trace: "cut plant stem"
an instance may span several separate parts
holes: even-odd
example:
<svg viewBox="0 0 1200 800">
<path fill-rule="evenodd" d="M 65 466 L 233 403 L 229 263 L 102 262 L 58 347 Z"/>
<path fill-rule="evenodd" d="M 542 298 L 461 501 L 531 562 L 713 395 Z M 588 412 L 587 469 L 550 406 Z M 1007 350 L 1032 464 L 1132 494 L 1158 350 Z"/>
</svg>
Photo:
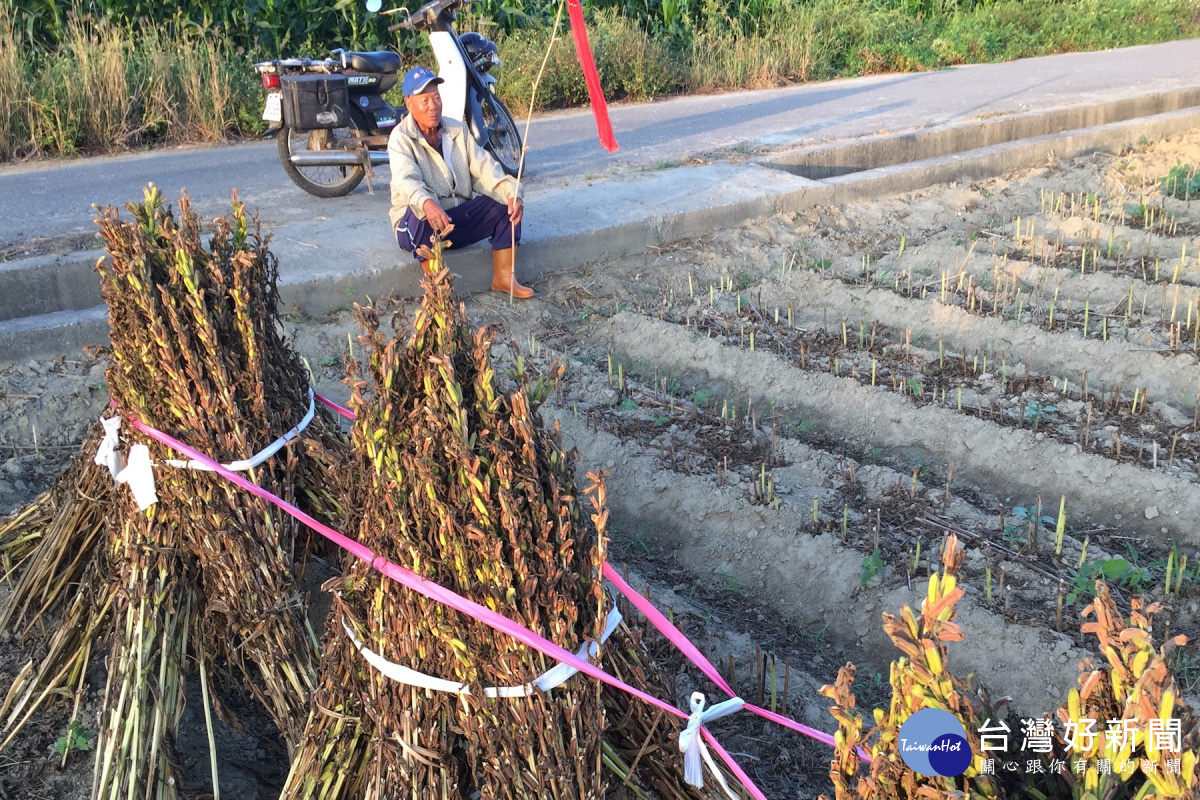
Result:
<svg viewBox="0 0 1200 800">
<path fill-rule="evenodd" d="M 1056 528 L 1055 553 L 1056 557 L 1061 557 L 1062 547 L 1065 529 L 1065 495 L 1060 498 L 1060 508 Z"/>
<path fill-rule="evenodd" d="M 206 731 L 209 749 L 210 770 L 213 787 L 213 800 L 220 800 L 220 786 L 218 772 L 218 766 L 211 706 L 207 676 L 207 670 L 204 658 L 199 658 L 199 674 L 201 686 Z"/>
</svg>

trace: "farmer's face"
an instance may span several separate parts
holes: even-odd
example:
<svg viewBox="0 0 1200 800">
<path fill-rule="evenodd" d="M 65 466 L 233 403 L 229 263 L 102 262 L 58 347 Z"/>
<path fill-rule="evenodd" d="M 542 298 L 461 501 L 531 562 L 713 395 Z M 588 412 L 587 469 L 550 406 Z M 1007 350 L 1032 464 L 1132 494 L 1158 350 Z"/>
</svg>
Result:
<svg viewBox="0 0 1200 800">
<path fill-rule="evenodd" d="M 406 104 L 416 123 L 423 130 L 431 130 L 439 126 L 442 118 L 442 101 L 436 85 L 429 87 L 426 91 L 412 96 L 406 100 Z"/>
</svg>

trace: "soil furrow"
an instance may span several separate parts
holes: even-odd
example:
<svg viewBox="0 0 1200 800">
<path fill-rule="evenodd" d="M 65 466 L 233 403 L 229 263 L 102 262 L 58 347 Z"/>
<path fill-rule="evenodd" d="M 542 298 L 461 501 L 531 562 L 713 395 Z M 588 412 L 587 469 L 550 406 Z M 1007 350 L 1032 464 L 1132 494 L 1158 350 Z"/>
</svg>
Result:
<svg viewBox="0 0 1200 800">
<path fill-rule="evenodd" d="M 944 340 L 947 352 L 956 353 L 961 349 L 1007 354 L 1008 364 L 1016 371 L 1025 363 L 1032 371 L 1071 377 L 1074 383 L 1085 370 L 1092 384 L 1102 383 L 1147 386 L 1154 397 L 1183 409 L 1188 399 L 1195 399 L 1200 383 L 1200 361 L 1188 352 L 1169 359 L 1113 339 L 1083 338 L 1051 332 L 1033 325 L 1020 325 L 995 317 L 973 315 L 960 307 L 902 297 L 887 289 L 847 286 L 807 272 L 793 272 L 781 280 L 773 279 L 760 284 L 766 308 L 795 306 L 797 325 L 812 324 L 820 320 L 850 320 L 856 328 L 859 320 L 884 320 L 891 329 L 910 330 L 917 340 L 926 342 Z"/>
<path fill-rule="evenodd" d="M 703 375 L 707 380 L 726 383 L 732 396 L 805 413 L 830 432 L 868 448 L 879 447 L 898 455 L 918 449 L 929 454 L 939 466 L 953 465 L 954 475 L 994 494 L 1065 496 L 1072 500 L 1071 517 L 1105 524 L 1122 523 L 1163 541 L 1163 531 L 1193 545 L 1200 545 L 1200 535 L 1191 525 L 1200 515 L 1200 495 L 1189 485 L 1160 472 L 1150 472 L 1095 456 L 1022 430 L 1007 429 L 930 405 L 917 408 L 889 392 L 859 385 L 855 380 L 805 372 L 788 365 L 771 353 L 740 351 L 694 335 L 677 326 L 625 312 L 614 316 L 605 333 L 617 353 L 671 370 Z"/>
<path fill-rule="evenodd" d="M 613 524 L 627 533 L 617 540 L 643 535 L 655 547 L 668 549 L 672 559 L 700 578 L 724 581 L 729 592 L 747 592 L 766 599 L 784 616 L 805 627 L 829 625 L 829 634 L 838 646 L 859 653 L 861 662 L 880 671 L 896 654 L 878 623 L 878 614 L 905 605 L 919 606 L 927 581 L 914 578 L 911 589 L 902 582 L 898 586 L 862 585 L 862 553 L 842 545 L 833 534 L 800 531 L 814 497 L 832 505 L 837 494 L 823 483 L 837 458 L 793 443 L 785 451 L 796 462 L 782 475 L 776 470 L 777 485 L 790 491 L 778 510 L 748 502 L 746 484 L 719 486 L 713 476 L 687 476 L 658 469 L 658 456 L 606 432 L 590 430 L 583 416 L 559 409 L 547 413 L 547 422 L 560 424 L 565 445 L 581 450 L 580 470 L 606 469 Z M 973 672 L 996 694 L 1011 694 L 1032 712 L 1049 705 L 1074 685 L 1078 655 L 1067 637 L 1050 637 L 1035 626 L 1015 623 L 980 605 L 981 591 L 975 586 L 959 606 L 959 618 L 968 642 L 989 641 L 995 647 L 952 646 L 953 669 L 962 674 Z M 890 487 L 900 475 L 889 470 L 863 467 L 863 480 Z M 609 557 L 619 560 L 622 550 L 614 544 Z M 825 724 L 818 712 L 814 724 Z"/>
</svg>

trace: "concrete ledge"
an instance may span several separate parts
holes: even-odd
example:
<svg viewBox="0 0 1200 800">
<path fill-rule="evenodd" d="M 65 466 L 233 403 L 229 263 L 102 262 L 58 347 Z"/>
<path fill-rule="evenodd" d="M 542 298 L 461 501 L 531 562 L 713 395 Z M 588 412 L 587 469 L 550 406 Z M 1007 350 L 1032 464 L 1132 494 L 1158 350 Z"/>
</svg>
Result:
<svg viewBox="0 0 1200 800">
<path fill-rule="evenodd" d="M 108 309 L 105 304 L 86 309 L 58 312 L 12 320 L 0 321 L 0 368 L 30 359 L 64 355 L 71 356 L 79 353 L 83 347 L 97 344 L 108 345 Z"/>
<path fill-rule="evenodd" d="M 1200 105 L 1200 87 L 1134 97 L 1088 106 L 1070 107 L 1008 115 L 948 124 L 935 129 L 869 136 L 847 142 L 804 148 L 763 162 L 791 173 L 816 180 L 826 180 L 851 173 L 927 159 L 1010 142 L 1166 113 Z"/>
<path fill-rule="evenodd" d="M 832 205 L 910 191 L 945 182 L 976 180 L 1045 164 L 1048 158 L 1068 159 L 1096 151 L 1115 152 L 1143 138 L 1162 138 L 1200 127 L 1200 109 L 1186 109 L 1146 118 L 1113 123 L 1086 130 L 1042 136 L 1029 140 L 977 149 L 944 157 L 862 171 L 830 179 L 817 186 L 777 198 L 777 210 L 795 212 L 816 205 Z"/>
<path fill-rule="evenodd" d="M 100 302 L 100 282 L 95 270 L 95 261 L 106 256 L 104 250 L 91 250 L 79 252 L 31 257 L 0 264 L 0 321 L 61 311 L 90 308 Z"/>
</svg>

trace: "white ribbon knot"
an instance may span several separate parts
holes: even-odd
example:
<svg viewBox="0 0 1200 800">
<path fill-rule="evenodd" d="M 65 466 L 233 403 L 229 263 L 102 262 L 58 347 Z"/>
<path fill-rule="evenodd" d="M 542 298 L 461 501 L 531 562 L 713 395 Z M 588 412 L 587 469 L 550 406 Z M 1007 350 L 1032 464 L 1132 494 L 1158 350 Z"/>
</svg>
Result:
<svg viewBox="0 0 1200 800">
<path fill-rule="evenodd" d="M 250 470 L 260 465 L 301 434 L 308 426 L 314 418 L 315 410 L 314 390 L 310 387 L 308 391 L 309 407 L 305 415 L 297 425 L 260 451 L 249 458 L 231 462 L 222 465 L 228 470 L 238 472 Z M 168 459 L 163 462 L 170 467 L 204 471 L 213 471 L 212 467 L 195 460 L 184 460 Z"/>
<path fill-rule="evenodd" d="M 124 460 L 119 450 L 120 446 L 119 434 L 121 423 L 121 417 L 116 416 L 100 420 L 105 433 L 94 458 L 94 463 L 107 468 L 110 472 L 115 481 L 124 467 Z"/>
<path fill-rule="evenodd" d="M 148 447 L 144 445 L 133 445 L 127 462 L 120 450 L 120 435 L 121 417 L 115 417 L 100 420 L 105 431 L 94 459 L 95 464 L 107 467 L 116 483 L 129 485 L 139 509 L 143 511 L 158 501 L 153 472 L 153 466 Z"/>
<path fill-rule="evenodd" d="M 680 750 L 684 753 L 685 782 L 697 788 L 703 788 L 703 775 L 701 760 L 706 763 L 728 796 L 737 800 L 737 796 L 729 788 L 720 770 L 715 763 L 702 737 L 702 728 L 707 723 L 739 711 L 745 704 L 741 698 L 735 697 L 717 704 L 706 710 L 706 698 L 702 692 L 694 692 L 690 699 L 691 714 L 685 728 L 680 734 L 678 740 Z"/>
</svg>

